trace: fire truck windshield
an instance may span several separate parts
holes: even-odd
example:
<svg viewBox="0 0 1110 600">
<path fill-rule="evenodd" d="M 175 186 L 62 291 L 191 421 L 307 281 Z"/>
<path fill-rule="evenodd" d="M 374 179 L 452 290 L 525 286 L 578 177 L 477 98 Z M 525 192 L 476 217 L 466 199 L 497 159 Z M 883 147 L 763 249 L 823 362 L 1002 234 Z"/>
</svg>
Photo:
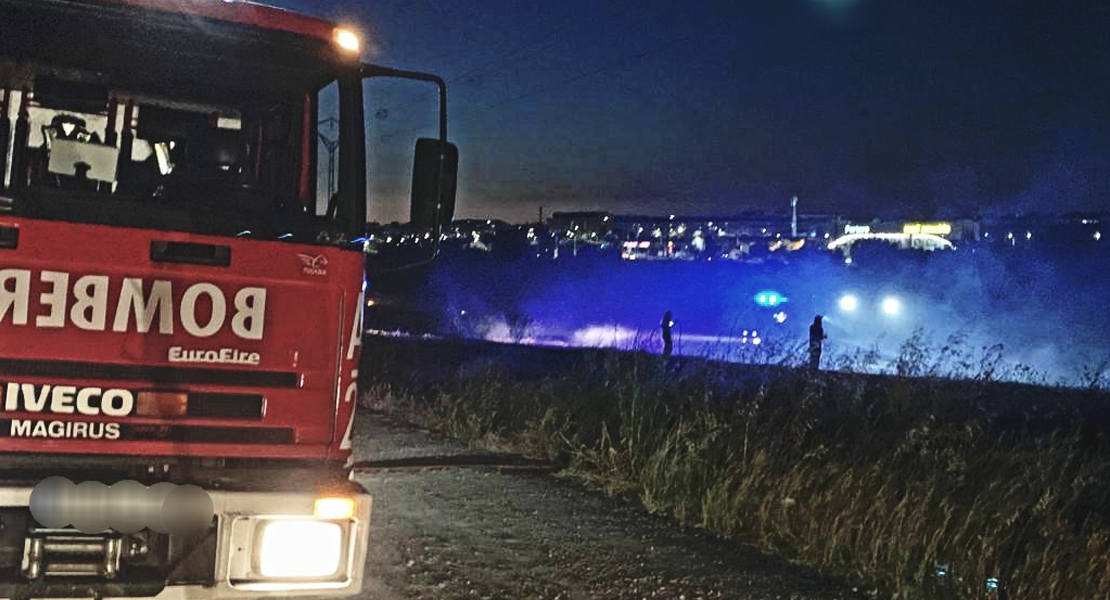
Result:
<svg viewBox="0 0 1110 600">
<path fill-rule="evenodd" d="M 2 114 L 11 141 L 0 154 L 0 181 L 8 210 L 31 217 L 90 223 L 313 242 L 343 239 L 336 216 L 346 182 L 365 176 L 354 163 L 333 160 L 346 144 L 361 144 L 362 122 L 348 123 L 340 107 L 362 99 L 345 97 L 361 93 L 355 68 L 345 64 L 326 43 L 286 33 L 263 31 L 236 24 L 198 21 L 195 17 L 65 1 L 56 3 L 0 2 L 6 33 L 0 41 L 0 84 L 4 100 Z"/>
</svg>

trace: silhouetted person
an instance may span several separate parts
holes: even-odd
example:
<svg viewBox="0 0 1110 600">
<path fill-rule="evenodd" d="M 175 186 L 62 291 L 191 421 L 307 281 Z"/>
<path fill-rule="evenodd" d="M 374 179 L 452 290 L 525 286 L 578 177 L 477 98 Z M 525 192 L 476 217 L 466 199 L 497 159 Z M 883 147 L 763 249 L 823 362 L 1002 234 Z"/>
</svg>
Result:
<svg viewBox="0 0 1110 600">
<path fill-rule="evenodd" d="M 818 371 L 822 352 L 822 343 L 827 337 L 824 332 L 822 324 L 822 315 L 816 315 L 809 329 L 809 369 Z"/>
<path fill-rule="evenodd" d="M 663 357 L 670 357 L 673 351 L 672 330 L 674 323 L 671 311 L 666 311 L 660 324 L 662 332 L 663 346 Z"/>
</svg>

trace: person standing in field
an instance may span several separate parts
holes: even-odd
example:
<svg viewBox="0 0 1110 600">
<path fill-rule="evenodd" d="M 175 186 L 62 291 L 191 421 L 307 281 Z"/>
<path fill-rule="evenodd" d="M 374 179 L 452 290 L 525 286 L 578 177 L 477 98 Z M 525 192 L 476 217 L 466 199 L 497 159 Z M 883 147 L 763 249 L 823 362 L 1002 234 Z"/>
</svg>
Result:
<svg viewBox="0 0 1110 600">
<path fill-rule="evenodd" d="M 663 351 L 662 355 L 666 358 L 671 356 L 673 351 L 672 330 L 674 323 L 671 311 L 666 311 L 660 324 L 662 333 L 663 347 Z"/>
<path fill-rule="evenodd" d="M 824 332 L 822 322 L 822 315 L 816 315 L 809 329 L 809 368 L 815 371 L 819 369 L 823 342 L 827 337 Z"/>
</svg>

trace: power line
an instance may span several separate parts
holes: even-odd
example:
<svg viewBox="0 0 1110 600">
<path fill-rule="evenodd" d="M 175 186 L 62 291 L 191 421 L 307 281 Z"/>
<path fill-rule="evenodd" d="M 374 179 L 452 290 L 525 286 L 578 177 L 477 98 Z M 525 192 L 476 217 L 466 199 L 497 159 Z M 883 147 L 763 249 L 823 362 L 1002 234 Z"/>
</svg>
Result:
<svg viewBox="0 0 1110 600">
<path fill-rule="evenodd" d="M 452 122 L 466 121 L 477 113 L 496 108 L 551 91 L 557 88 L 564 88 L 569 85 L 603 73 L 615 71 L 625 68 L 629 64 L 692 40 L 696 36 L 692 34 L 663 41 L 644 50 L 622 56 L 596 69 L 581 72 L 547 86 L 540 87 L 502 100 L 474 108 L 462 117 L 453 117 Z M 432 125 L 435 121 L 427 121 L 409 129 L 390 132 L 390 135 L 409 135 Z"/>
<path fill-rule="evenodd" d="M 532 48 L 537 50 L 551 45 L 562 31 L 569 30 L 572 24 L 568 24 L 567 26 L 553 32 L 537 41 L 533 41 L 518 46 L 508 54 L 506 60 L 502 61 L 491 67 L 476 66 L 471 68 L 459 75 L 445 79 L 447 83 L 455 83 L 474 76 L 479 76 L 500 70 L 502 66 L 515 62 L 515 58 L 523 52 Z M 414 93 L 400 99 L 397 104 L 402 106 L 432 95 L 436 92 L 430 89 L 429 91 Z M 446 53 L 439 58 L 450 56 L 453 53 Z M 493 54 L 502 54 L 495 50 Z M 493 27 L 501 31 L 505 30 Z"/>
<path fill-rule="evenodd" d="M 457 76 L 447 79 L 447 83 L 457 83 L 471 78 L 492 74 L 499 74 L 504 72 L 505 68 L 519 63 L 519 58 L 533 54 L 550 47 L 560 40 L 561 35 L 569 31 L 580 23 L 571 22 L 538 40 L 521 45 L 508 54 L 505 59 L 492 65 L 481 66 L 470 69 Z M 395 104 L 402 106 L 433 95 L 437 92 L 433 90 L 411 94 L 406 98 L 402 98 Z M 628 13 L 626 7 L 619 6 L 602 15 L 599 19 L 605 21 L 620 14 Z"/>
<path fill-rule="evenodd" d="M 644 51 L 624 56 L 615 61 L 595 70 L 589 71 L 576 75 L 545 88 L 541 88 L 515 96 L 499 102 L 484 106 L 481 110 L 486 110 L 494 108 L 542 93 L 558 87 L 562 87 L 605 72 L 620 70 L 627 64 L 647 57 L 693 39 L 694 35 L 688 35 L 670 41 Z"/>
<path fill-rule="evenodd" d="M 455 24 L 448 22 L 448 19 L 454 18 L 455 22 L 468 22 L 476 17 L 477 9 L 470 11 L 464 9 L 457 11 L 445 11 L 441 10 L 441 3 L 434 3 L 435 10 L 434 14 L 428 13 L 433 21 L 439 24 L 449 26 Z M 450 49 L 449 51 L 432 55 L 426 62 L 437 62 L 442 59 L 452 56 L 456 52 Z M 413 28 L 408 35 L 402 35 L 400 39 L 424 38 L 424 36 L 414 33 L 421 29 Z M 401 10 L 407 11 L 407 7 Z"/>
</svg>

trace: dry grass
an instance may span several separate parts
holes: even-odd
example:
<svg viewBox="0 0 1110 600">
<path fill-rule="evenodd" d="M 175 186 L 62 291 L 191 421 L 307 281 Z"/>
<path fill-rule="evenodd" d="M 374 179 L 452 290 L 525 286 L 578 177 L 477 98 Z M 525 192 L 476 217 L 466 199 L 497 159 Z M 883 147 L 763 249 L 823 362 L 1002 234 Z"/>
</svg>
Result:
<svg viewBox="0 0 1110 600">
<path fill-rule="evenodd" d="M 726 536 L 743 538 L 821 570 L 874 584 L 886 597 L 945 599 L 999 598 L 1047 600 L 1110 598 L 1110 458 L 1102 429 L 1108 400 L 1102 392 L 991 383 L 991 373 L 969 382 L 824 373 L 814 377 L 792 369 L 776 367 L 745 368 L 697 361 L 669 367 L 658 356 L 582 350 L 573 366 L 549 378 L 522 378 L 463 347 L 468 358 L 449 366 L 422 356 L 423 347 L 382 340 L 368 346 L 366 372 L 377 373 L 367 399 L 456 438 L 506 447 L 553 460 L 613 490 L 636 492 L 647 508 Z"/>
</svg>

